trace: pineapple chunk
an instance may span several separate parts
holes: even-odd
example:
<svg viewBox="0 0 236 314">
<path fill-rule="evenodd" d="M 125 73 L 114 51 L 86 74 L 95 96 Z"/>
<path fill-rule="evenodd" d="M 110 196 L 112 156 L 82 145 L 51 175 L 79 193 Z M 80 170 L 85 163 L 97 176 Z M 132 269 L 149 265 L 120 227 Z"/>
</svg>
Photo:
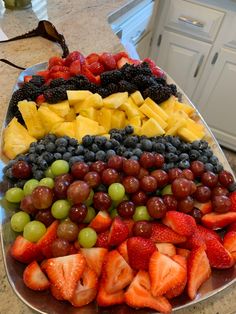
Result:
<svg viewBox="0 0 236 314">
<path fill-rule="evenodd" d="M 178 122 L 183 120 L 183 121 L 187 122 L 186 121 L 188 118 L 187 114 L 183 111 L 180 110 L 171 115 L 169 117 L 167 120 L 167 125 L 168 123 L 167 130 L 168 130 L 172 128 L 173 127 L 175 127 Z"/>
<path fill-rule="evenodd" d="M 200 138 L 203 138 L 205 135 L 204 126 L 201 124 L 196 122 L 189 118 L 186 121 L 186 125 L 187 129 L 193 133 Z"/>
<path fill-rule="evenodd" d="M 180 128 L 178 131 L 178 135 L 184 140 L 190 142 L 192 142 L 196 140 L 200 140 L 201 138 L 200 139 L 197 135 L 186 128 Z"/>
<path fill-rule="evenodd" d="M 178 129 L 186 126 L 186 120 L 184 118 L 180 118 L 182 119 L 177 120 L 175 124 L 174 124 L 167 130 L 165 135 L 167 136 L 168 135 L 173 135 L 171 136 L 177 135 Z"/>
<path fill-rule="evenodd" d="M 186 104 L 176 101 L 175 104 L 175 110 L 181 110 L 185 112 L 188 116 L 190 116 L 194 113 L 195 109 L 191 106 L 187 104 Z"/>
<path fill-rule="evenodd" d="M 168 119 L 168 114 L 158 105 L 150 98 L 149 97 L 145 99 L 144 104 L 145 104 L 151 109 L 159 116 L 165 121 Z"/>
<path fill-rule="evenodd" d="M 97 109 L 101 108 L 103 105 L 103 100 L 101 96 L 97 93 L 93 94 L 87 97 L 83 102 L 83 104 L 85 108 L 89 107 L 93 107 Z"/>
<path fill-rule="evenodd" d="M 140 116 L 136 116 L 127 121 L 127 125 L 131 125 L 134 129 L 134 133 L 137 134 L 139 134 L 141 127 L 142 120 L 141 120 Z"/>
<path fill-rule="evenodd" d="M 107 131 L 108 133 L 111 128 L 111 123 L 112 117 L 114 110 L 103 107 L 99 112 L 98 115 L 98 121 L 101 126 L 103 126 L 106 131 L 106 133 Z"/>
<path fill-rule="evenodd" d="M 75 120 L 76 118 L 76 114 L 73 108 L 71 106 L 70 109 L 68 113 L 64 118 L 66 122 L 71 122 Z"/>
<path fill-rule="evenodd" d="M 84 102 L 83 101 L 75 104 L 74 103 L 73 109 L 74 107 L 74 112 L 77 114 L 81 112 L 83 110 L 87 108 Z"/>
<path fill-rule="evenodd" d="M 38 110 L 39 116 L 44 128 L 46 133 L 49 133 L 54 125 L 58 123 L 60 123 L 64 122 L 64 119 L 59 116 L 55 113 L 51 111 L 48 107 L 42 106 L 40 106 Z"/>
<path fill-rule="evenodd" d="M 80 142 L 84 136 L 88 134 L 91 135 L 105 134 L 106 132 L 106 130 L 95 121 L 92 120 L 88 118 L 87 118 L 80 115 L 76 118 L 76 137 Z"/>
<path fill-rule="evenodd" d="M 103 103 L 104 107 L 106 107 L 112 109 L 116 109 L 120 107 L 123 103 L 127 101 L 128 97 L 128 92 L 119 92 L 121 93 L 116 93 L 112 94 L 109 96 L 103 99 Z"/>
<path fill-rule="evenodd" d="M 175 106 L 177 99 L 175 96 L 171 96 L 169 99 L 161 103 L 160 106 L 168 115 L 172 114 L 175 110 Z"/>
<path fill-rule="evenodd" d="M 89 108 L 82 109 L 80 112 L 81 115 L 88 118 L 96 121 L 97 111 L 94 107 L 87 107 Z"/>
<path fill-rule="evenodd" d="M 88 96 L 92 95 L 92 93 L 90 91 L 86 90 L 78 90 L 80 91 L 74 90 L 68 90 L 67 93 L 68 100 L 70 105 L 75 105 L 73 104 L 79 103 L 85 100 Z"/>
<path fill-rule="evenodd" d="M 75 131 L 75 121 L 71 121 L 73 122 L 65 122 L 59 123 L 53 126 L 53 129 L 52 127 L 51 132 L 57 136 L 68 136 L 74 138 L 76 138 Z"/>
<path fill-rule="evenodd" d="M 149 118 L 154 118 L 160 125 L 164 130 L 167 126 L 167 123 L 148 106 L 148 105 L 144 103 L 140 108 L 139 106 L 139 110 Z"/>
<path fill-rule="evenodd" d="M 16 118 L 13 118 L 6 128 L 4 129 L 3 134 L 3 153 L 10 159 L 14 159 L 18 154 L 22 154 L 27 152 L 31 143 L 36 141 L 36 139 L 30 135 L 29 134 L 25 127 L 20 124 L 17 120 Z"/>
<path fill-rule="evenodd" d="M 48 105 L 48 108 L 59 116 L 63 118 L 69 113 L 70 109 L 69 102 L 66 100 L 56 104 L 52 104 Z"/>
<path fill-rule="evenodd" d="M 38 139 L 42 138 L 45 134 L 45 131 L 42 123 L 41 122 L 37 109 L 36 103 L 31 101 L 20 101 L 18 104 L 19 111 L 20 111 L 23 118 L 26 126 L 30 135 Z"/>
<path fill-rule="evenodd" d="M 113 114 L 112 112 L 111 121 L 111 128 L 117 128 L 119 129 L 124 128 L 125 124 L 125 113 L 123 111 L 119 110 L 114 110 Z"/>
<path fill-rule="evenodd" d="M 142 105 L 144 101 L 142 94 L 141 95 L 140 91 L 137 91 L 133 93 L 130 95 L 131 98 L 138 107 Z"/>
<path fill-rule="evenodd" d="M 148 121 L 144 122 L 140 130 L 139 135 L 145 135 L 149 137 L 155 136 L 159 136 L 164 134 L 165 132 L 162 127 L 158 124 L 156 120 L 152 118 L 151 117 Z"/>
<path fill-rule="evenodd" d="M 125 111 L 126 115 L 127 115 L 128 119 L 130 119 L 135 116 L 141 116 L 139 117 L 143 116 L 143 113 L 140 112 L 138 107 L 133 103 L 129 102 L 124 102 L 126 103 L 123 103 L 120 107 L 121 110 Z"/>
</svg>

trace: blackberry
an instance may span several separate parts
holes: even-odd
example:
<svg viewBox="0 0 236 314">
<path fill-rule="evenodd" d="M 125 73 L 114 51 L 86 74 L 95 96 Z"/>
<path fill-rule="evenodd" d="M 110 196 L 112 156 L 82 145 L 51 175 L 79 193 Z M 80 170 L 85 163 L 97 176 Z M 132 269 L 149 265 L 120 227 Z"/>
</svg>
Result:
<svg viewBox="0 0 236 314">
<path fill-rule="evenodd" d="M 66 100 L 67 98 L 67 89 L 65 85 L 61 85 L 63 86 L 51 88 L 45 91 L 43 94 L 45 98 L 46 102 L 51 103 L 56 103 L 60 101 Z"/>
<path fill-rule="evenodd" d="M 45 82 L 45 81 L 44 77 L 43 77 L 39 75 L 33 75 L 31 80 L 29 82 L 34 85 L 38 87 L 41 87 Z"/>
<path fill-rule="evenodd" d="M 168 99 L 172 95 L 172 91 L 170 87 L 168 86 L 164 86 L 156 84 L 148 88 L 143 91 L 143 97 L 145 98 L 149 97 L 155 102 L 158 104 L 159 104 Z"/>
<path fill-rule="evenodd" d="M 115 83 L 119 82 L 122 78 L 122 72 L 119 70 L 111 70 L 113 71 L 109 71 L 101 73 L 100 77 L 101 81 L 101 85 L 105 86 L 111 83 Z"/>
<path fill-rule="evenodd" d="M 172 91 L 172 95 L 177 96 L 177 89 L 176 85 L 172 84 L 168 85 L 168 86 L 171 90 Z"/>
<path fill-rule="evenodd" d="M 27 83 L 25 83 L 22 88 L 22 93 L 23 91 L 26 100 L 35 100 L 41 93 L 41 92 L 40 88 L 29 82 Z"/>
<path fill-rule="evenodd" d="M 87 77 L 86 77 L 82 75 L 79 75 L 72 77 L 67 80 L 66 80 L 65 84 L 70 85 L 76 86 L 75 87 L 75 89 L 85 89 L 87 88 L 83 88 L 81 87 L 86 87 L 86 86 L 90 87 L 90 83 Z"/>
<path fill-rule="evenodd" d="M 132 93 L 138 90 L 138 89 L 137 85 L 136 85 L 131 82 L 129 82 L 125 80 L 121 80 L 118 84 L 118 88 L 119 92 L 125 92 L 127 91 L 128 93 Z"/>
<path fill-rule="evenodd" d="M 136 67 L 136 66 L 128 64 L 127 62 L 121 69 L 122 75 L 123 73 L 124 78 L 130 81 L 134 77 L 137 75 L 142 74 L 139 72 L 139 68 Z"/>
<path fill-rule="evenodd" d="M 110 95 L 110 92 L 107 88 L 99 87 L 97 91 L 98 94 L 101 95 L 102 98 L 104 98 Z"/>
<path fill-rule="evenodd" d="M 20 112 L 17 105 L 19 101 L 21 101 L 25 99 L 24 93 L 23 93 L 22 89 L 17 89 L 13 94 L 9 103 L 9 105 L 7 113 L 6 120 L 7 124 L 11 121 L 13 117 L 16 117 L 20 123 L 24 124 L 24 121 Z"/>
<path fill-rule="evenodd" d="M 153 79 L 156 83 L 164 86 L 168 84 L 167 83 L 165 79 L 160 77 L 153 77 Z"/>
<path fill-rule="evenodd" d="M 156 85 L 156 83 L 154 79 L 150 76 L 146 76 L 141 74 L 142 75 L 138 75 L 133 78 L 132 83 L 136 84 L 138 86 L 139 90 L 143 90 L 151 86 Z"/>
<path fill-rule="evenodd" d="M 136 68 L 139 72 L 139 74 L 146 75 L 146 76 L 150 76 L 152 75 L 152 71 L 151 70 L 148 62 L 142 62 L 141 64 L 136 66 Z"/>
<path fill-rule="evenodd" d="M 49 87 L 50 88 L 59 87 L 66 84 L 67 81 L 65 79 L 61 78 L 56 78 L 58 79 L 54 79 L 50 82 Z"/>
<path fill-rule="evenodd" d="M 109 94 L 117 93 L 119 90 L 119 85 L 115 83 L 111 83 L 107 85 L 106 88 L 109 92 Z"/>
</svg>

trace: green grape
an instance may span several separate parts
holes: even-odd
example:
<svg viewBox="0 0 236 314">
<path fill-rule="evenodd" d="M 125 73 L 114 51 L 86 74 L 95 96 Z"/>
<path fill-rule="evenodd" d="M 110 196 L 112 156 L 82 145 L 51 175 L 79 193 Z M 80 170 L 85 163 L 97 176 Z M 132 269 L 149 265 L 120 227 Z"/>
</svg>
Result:
<svg viewBox="0 0 236 314">
<path fill-rule="evenodd" d="M 68 216 L 71 205 L 68 200 L 56 200 L 58 201 L 54 202 L 51 208 L 51 212 L 53 217 L 57 219 L 64 219 Z"/>
<path fill-rule="evenodd" d="M 128 195 L 125 194 L 123 198 L 123 199 L 117 201 L 113 201 L 112 204 L 112 205 L 109 210 L 109 211 L 117 207 L 121 202 L 122 201 L 130 200 L 129 199 Z"/>
<path fill-rule="evenodd" d="M 161 191 L 161 194 L 164 195 L 172 195 L 173 194 L 171 186 L 171 184 L 166 185 Z"/>
<path fill-rule="evenodd" d="M 138 206 L 137 208 L 136 206 L 135 212 L 133 216 L 133 220 L 136 221 L 140 221 L 144 220 L 148 221 L 152 219 L 151 218 L 149 214 L 146 206 Z"/>
<path fill-rule="evenodd" d="M 88 208 L 91 204 L 92 206 L 93 201 L 94 191 L 91 189 L 90 193 L 88 197 L 84 203 Z"/>
<path fill-rule="evenodd" d="M 69 171 L 69 163 L 67 161 L 63 160 L 57 160 L 53 162 L 51 166 L 51 170 L 54 176 L 56 176 L 68 173 Z"/>
<path fill-rule="evenodd" d="M 87 227 L 82 229 L 81 229 L 78 236 L 78 240 L 80 245 L 85 248 L 90 248 L 94 246 L 97 240 L 97 234 L 94 229 L 90 228 L 91 227 Z"/>
<path fill-rule="evenodd" d="M 22 232 L 23 231 L 26 224 L 30 222 L 30 218 L 29 214 L 23 211 L 20 211 L 16 213 L 11 217 L 11 227 L 14 231 L 18 232 Z"/>
<path fill-rule="evenodd" d="M 44 234 L 45 234 L 47 229 L 46 228 L 44 224 L 42 222 L 34 220 L 26 224 L 24 228 L 23 233 L 24 238 L 31 242 L 36 242 L 41 239 Z"/>
<path fill-rule="evenodd" d="M 90 223 L 90 222 L 96 215 L 95 209 L 92 207 L 88 207 L 87 215 L 86 216 L 83 222 L 84 223 Z"/>
<path fill-rule="evenodd" d="M 35 188 L 39 185 L 39 181 L 35 179 L 31 179 L 27 181 L 24 185 L 23 189 L 25 196 L 30 195 L 31 195 L 34 189 Z"/>
<path fill-rule="evenodd" d="M 5 196 L 7 201 L 14 203 L 19 203 L 24 197 L 24 193 L 22 189 L 20 188 L 15 187 L 8 189 Z"/>
<path fill-rule="evenodd" d="M 52 172 L 51 167 L 49 167 L 44 173 L 45 177 L 48 177 L 53 179 L 55 177 Z"/>
<path fill-rule="evenodd" d="M 108 191 L 108 193 L 112 200 L 114 201 L 118 201 L 123 199 L 125 195 L 125 189 L 123 185 L 119 183 L 113 183 L 109 186 Z"/>
<path fill-rule="evenodd" d="M 53 189 L 54 185 L 54 180 L 52 178 L 48 177 L 44 178 L 39 181 L 39 185 L 41 186 L 45 186 L 50 188 Z"/>
<path fill-rule="evenodd" d="M 111 210 L 110 215 L 110 216 L 112 219 L 118 216 L 119 216 L 119 215 L 116 208 L 115 208 Z"/>
</svg>

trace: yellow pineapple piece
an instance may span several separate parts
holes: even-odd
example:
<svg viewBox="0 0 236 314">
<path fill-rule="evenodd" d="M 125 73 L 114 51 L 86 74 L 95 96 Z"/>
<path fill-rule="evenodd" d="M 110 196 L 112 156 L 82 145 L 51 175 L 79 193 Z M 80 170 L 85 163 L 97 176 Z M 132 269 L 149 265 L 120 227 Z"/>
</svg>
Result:
<svg viewBox="0 0 236 314">
<path fill-rule="evenodd" d="M 142 121 L 140 117 L 141 116 L 136 116 L 127 121 L 127 125 L 131 125 L 134 129 L 134 133 L 138 135 L 140 131 L 142 123 Z"/>
<path fill-rule="evenodd" d="M 89 108 L 82 109 L 80 112 L 81 115 L 88 118 L 96 121 L 97 111 L 94 107 L 87 107 Z"/>
<path fill-rule="evenodd" d="M 70 110 L 70 106 L 68 100 L 66 100 L 56 104 L 52 104 L 48 105 L 48 108 L 59 116 L 63 118 L 68 114 Z"/>
<path fill-rule="evenodd" d="M 200 140 L 201 138 L 194 133 L 192 132 L 188 129 L 184 127 L 185 128 L 182 128 L 178 129 L 178 135 L 184 140 L 190 142 L 192 142 L 196 140 Z"/>
<path fill-rule="evenodd" d="M 74 103 L 73 107 L 76 114 L 80 113 L 81 111 L 87 108 L 86 104 L 84 102 L 80 102 L 75 104 Z"/>
<path fill-rule="evenodd" d="M 44 128 L 46 133 L 49 133 L 54 125 L 58 123 L 60 123 L 64 122 L 64 119 L 52 111 L 47 107 L 43 106 L 40 106 L 38 110 L 38 112 L 39 116 Z"/>
<path fill-rule="evenodd" d="M 141 95 L 140 91 L 137 91 L 133 93 L 130 95 L 131 98 L 138 107 L 142 105 L 144 101 L 142 94 Z"/>
<path fill-rule="evenodd" d="M 128 102 L 123 103 L 120 107 L 121 110 L 125 111 L 126 115 L 127 115 L 128 119 L 130 119 L 135 116 L 140 116 L 140 117 L 144 115 L 140 112 L 138 107 L 133 103 L 130 102 L 130 101 Z"/>
<path fill-rule="evenodd" d="M 70 107 L 70 109 L 68 113 L 64 118 L 66 122 L 71 122 L 75 120 L 76 118 L 76 114 L 73 107 Z"/>
<path fill-rule="evenodd" d="M 185 112 L 188 116 L 191 116 L 195 111 L 195 109 L 191 106 L 187 104 L 179 102 L 180 101 L 176 101 L 175 104 L 175 110 L 181 110 Z"/>
<path fill-rule="evenodd" d="M 119 110 L 114 110 L 111 117 L 111 128 L 117 128 L 119 129 L 124 128 L 125 124 L 125 113 L 123 111 Z"/>
<path fill-rule="evenodd" d="M 59 123 L 53 126 L 52 130 L 51 128 L 51 133 L 52 133 L 58 136 L 68 136 L 74 138 L 76 138 L 75 127 L 76 129 L 75 122 L 76 121 L 71 121 L 73 122 L 65 122 Z"/>
<path fill-rule="evenodd" d="M 109 96 L 103 99 L 103 103 L 104 107 L 106 107 L 112 109 L 116 109 L 120 107 L 123 103 L 127 101 L 128 97 L 128 92 L 119 92 L 121 93 L 116 93 L 112 94 Z"/>
<path fill-rule="evenodd" d="M 84 136 L 88 134 L 91 135 L 105 134 L 106 132 L 106 130 L 95 121 L 80 115 L 76 118 L 76 137 L 80 142 Z"/>
<path fill-rule="evenodd" d="M 89 96 L 83 101 L 83 105 L 85 108 L 89 107 L 93 107 L 97 109 L 101 108 L 103 105 L 103 100 L 101 96 L 97 93 L 93 94 Z"/>
<path fill-rule="evenodd" d="M 183 127 L 186 126 L 186 120 L 182 118 L 183 119 L 180 119 L 167 130 L 165 135 L 167 136 L 168 135 L 173 135 L 171 136 L 177 135 L 178 131 L 178 129 Z"/>
<path fill-rule="evenodd" d="M 38 139 L 42 138 L 45 134 L 45 131 L 42 123 L 39 116 L 37 109 L 36 103 L 31 101 L 20 101 L 18 104 L 19 111 L 20 111 L 26 126 L 30 135 Z"/>
<path fill-rule="evenodd" d="M 186 128 L 192 132 L 193 133 L 200 138 L 203 138 L 205 135 L 204 126 L 201 124 L 196 122 L 189 118 L 186 121 Z"/>
<path fill-rule="evenodd" d="M 25 127 L 20 124 L 15 117 L 14 117 L 5 129 L 4 128 L 3 135 L 3 153 L 10 159 L 14 159 L 18 154 L 22 154 L 27 152 L 31 143 L 36 141 L 36 139 L 30 135 L 29 134 Z"/>
<path fill-rule="evenodd" d="M 169 99 L 161 103 L 160 106 L 168 115 L 172 114 L 175 110 L 175 106 L 177 99 L 175 96 L 171 96 L 170 98 L 169 96 Z"/>
<path fill-rule="evenodd" d="M 104 107 L 99 111 L 98 116 L 98 121 L 101 126 L 103 126 L 107 133 L 111 128 L 111 123 L 112 117 L 114 110 L 107 108 Z"/>
<path fill-rule="evenodd" d="M 88 96 L 92 95 L 92 93 L 90 91 L 86 90 L 68 90 L 67 93 L 68 100 L 70 105 L 75 105 L 73 104 L 79 103 L 85 100 Z"/>
<path fill-rule="evenodd" d="M 168 119 L 168 114 L 158 105 L 150 98 L 149 97 L 145 99 L 144 104 L 145 104 L 151 109 L 159 116 L 165 121 Z"/>
<path fill-rule="evenodd" d="M 154 118 L 160 125 L 164 130 L 167 126 L 167 123 L 155 112 L 146 104 L 144 103 L 143 105 L 139 107 L 139 110 L 145 115 L 149 118 Z"/>
<path fill-rule="evenodd" d="M 139 135 L 145 135 L 149 137 L 163 135 L 165 132 L 162 127 L 158 124 L 156 120 L 152 118 L 151 118 L 144 122 L 140 130 Z"/>
<path fill-rule="evenodd" d="M 106 133 L 101 136 L 103 136 L 107 138 L 109 141 L 110 137 L 110 134 Z"/>
<path fill-rule="evenodd" d="M 167 122 L 168 126 L 167 126 L 166 130 L 168 130 L 173 127 L 175 127 L 178 122 L 184 120 L 182 121 L 186 121 L 188 118 L 187 114 L 184 111 L 180 110 L 176 112 L 169 116 L 169 117 L 166 122 Z"/>
</svg>

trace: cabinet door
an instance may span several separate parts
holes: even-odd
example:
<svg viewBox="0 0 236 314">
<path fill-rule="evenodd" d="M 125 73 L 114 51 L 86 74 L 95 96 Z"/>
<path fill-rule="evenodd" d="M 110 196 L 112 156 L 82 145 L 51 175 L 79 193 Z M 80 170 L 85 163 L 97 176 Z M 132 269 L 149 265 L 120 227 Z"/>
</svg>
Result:
<svg viewBox="0 0 236 314">
<path fill-rule="evenodd" d="M 141 59 L 147 58 L 149 55 L 150 46 L 151 36 L 151 32 L 149 32 L 136 43 L 136 49 L 138 54 Z"/>
<path fill-rule="evenodd" d="M 221 144 L 232 149 L 236 150 L 236 103 L 235 99 L 236 87 L 236 52 L 230 49 L 222 48 L 219 53 L 219 57 L 216 63 L 213 67 L 211 73 L 205 86 L 201 97 L 199 103 L 201 109 L 200 110 L 215 135 Z"/>
<path fill-rule="evenodd" d="M 167 72 L 176 82 L 184 91 L 189 97 L 191 97 L 197 84 L 208 55 L 211 47 L 211 45 L 200 41 L 189 38 L 185 36 L 173 33 L 168 31 L 164 31 L 162 35 L 162 39 L 161 44 L 159 48 L 156 53 L 156 60 L 157 64 Z"/>
</svg>

